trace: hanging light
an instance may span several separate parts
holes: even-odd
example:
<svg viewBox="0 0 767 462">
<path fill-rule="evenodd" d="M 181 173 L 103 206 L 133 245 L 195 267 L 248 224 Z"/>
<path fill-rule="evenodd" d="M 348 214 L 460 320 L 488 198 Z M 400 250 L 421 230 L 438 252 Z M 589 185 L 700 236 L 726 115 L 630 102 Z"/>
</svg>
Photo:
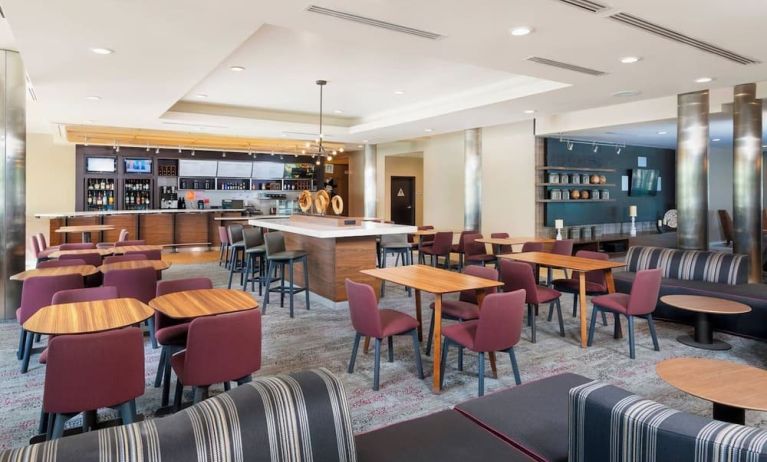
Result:
<svg viewBox="0 0 767 462">
<path fill-rule="evenodd" d="M 226 157 L 226 152 L 222 152 L 222 157 L 226 158 L 224 157 Z"/>
<path fill-rule="evenodd" d="M 155 151 L 156 154 L 159 154 L 160 153 L 160 149 L 159 146 L 158 146 Z"/>
<path fill-rule="evenodd" d="M 593 147 L 593 152 L 596 153 L 598 152 L 599 146 L 596 144 L 594 144 Z"/>
<path fill-rule="evenodd" d="M 326 151 L 324 144 L 323 120 L 324 114 L 323 88 L 328 82 L 324 80 L 318 80 L 314 83 L 319 86 L 320 92 L 319 124 L 319 130 L 318 137 L 314 139 L 314 143 L 306 142 L 304 144 L 304 149 L 300 151 L 303 156 L 310 152 L 313 157 L 319 156 L 320 158 L 331 158 L 331 156 L 337 155 L 337 151 Z M 319 158 L 316 162 L 320 162 Z"/>
<path fill-rule="evenodd" d="M 195 150 L 192 150 L 191 152 L 191 156 L 195 156 Z"/>
<path fill-rule="evenodd" d="M 150 150 L 150 148 L 147 142 L 146 147 L 146 151 L 149 152 Z"/>
<path fill-rule="evenodd" d="M 84 144 L 85 146 L 89 146 L 88 138 L 87 135 L 84 139 Z"/>
</svg>

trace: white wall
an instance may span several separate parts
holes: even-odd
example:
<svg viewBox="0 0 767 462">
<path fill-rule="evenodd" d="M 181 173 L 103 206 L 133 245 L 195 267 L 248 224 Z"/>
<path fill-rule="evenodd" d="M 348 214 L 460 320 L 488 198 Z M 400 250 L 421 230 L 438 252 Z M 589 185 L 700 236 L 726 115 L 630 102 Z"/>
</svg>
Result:
<svg viewBox="0 0 767 462">
<path fill-rule="evenodd" d="M 437 230 L 454 231 L 464 230 L 464 131 L 431 137 L 425 144 L 423 153 L 424 185 L 424 213 L 423 218 L 424 224 L 433 225 Z"/>
<path fill-rule="evenodd" d="M 708 218 L 709 228 L 709 243 L 720 243 L 724 241 L 724 237 L 718 215 L 718 209 L 726 209 L 732 218 L 733 214 L 732 206 L 733 200 L 733 148 L 731 144 L 724 146 L 712 143 L 709 148 L 709 168 L 708 172 L 709 202 Z"/>
</svg>

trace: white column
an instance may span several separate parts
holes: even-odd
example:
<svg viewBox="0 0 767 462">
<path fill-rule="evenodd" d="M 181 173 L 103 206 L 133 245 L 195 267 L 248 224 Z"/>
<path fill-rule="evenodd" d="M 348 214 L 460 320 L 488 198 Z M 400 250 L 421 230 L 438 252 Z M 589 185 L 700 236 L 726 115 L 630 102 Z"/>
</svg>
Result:
<svg viewBox="0 0 767 462">
<path fill-rule="evenodd" d="M 377 217 L 376 205 L 377 183 L 376 179 L 377 145 L 367 144 L 364 149 L 363 158 L 363 187 L 364 217 Z"/>
<path fill-rule="evenodd" d="M 482 132 L 480 128 L 465 130 L 464 187 L 464 230 L 481 231 L 482 183 L 482 161 L 481 157 L 482 149 L 481 141 L 482 137 Z"/>
</svg>

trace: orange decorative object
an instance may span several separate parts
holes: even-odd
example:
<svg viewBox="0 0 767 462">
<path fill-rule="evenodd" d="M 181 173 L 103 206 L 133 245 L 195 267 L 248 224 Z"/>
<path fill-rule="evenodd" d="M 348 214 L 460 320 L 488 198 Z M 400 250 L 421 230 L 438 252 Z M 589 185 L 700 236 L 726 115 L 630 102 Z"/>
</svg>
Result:
<svg viewBox="0 0 767 462">
<path fill-rule="evenodd" d="M 578 190 L 572 190 L 570 194 L 572 200 L 573 199 L 580 199 L 581 195 L 580 191 Z"/>
<path fill-rule="evenodd" d="M 584 190 L 580 192 L 581 199 L 589 199 L 590 197 L 590 193 L 588 190 Z"/>
<path fill-rule="evenodd" d="M 186 200 L 193 201 L 195 198 L 195 192 L 193 191 L 187 191 L 186 194 Z"/>
</svg>

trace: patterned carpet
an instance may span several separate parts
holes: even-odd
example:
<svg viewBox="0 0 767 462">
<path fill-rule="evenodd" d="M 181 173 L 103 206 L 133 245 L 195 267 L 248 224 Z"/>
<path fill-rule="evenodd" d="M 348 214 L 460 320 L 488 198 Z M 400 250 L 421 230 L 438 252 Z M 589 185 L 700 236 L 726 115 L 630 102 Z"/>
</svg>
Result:
<svg viewBox="0 0 767 462">
<path fill-rule="evenodd" d="M 327 367 L 341 378 L 345 385 L 351 407 L 355 432 L 360 432 L 448 408 L 477 394 L 476 356 L 467 353 L 464 372 L 458 372 L 456 357 L 451 357 L 447 368 L 444 393 L 437 395 L 431 393 L 431 359 L 424 356 L 425 381 L 416 378 L 410 338 L 395 339 L 395 363 L 382 362 L 380 392 L 371 391 L 373 354 L 359 356 L 354 374 L 346 373 L 354 334 L 352 330 L 346 305 L 333 306 L 313 298 L 310 311 L 305 311 L 302 296 L 296 299 L 296 318 L 290 319 L 286 308 L 272 302 L 263 318 L 263 368 L 255 375 L 264 375 L 320 366 Z M 542 315 L 538 322 L 538 343 L 530 344 L 528 328 L 516 350 L 523 383 L 562 372 L 572 372 L 607 381 L 670 406 L 702 415 L 710 415 L 710 404 L 682 393 L 659 379 L 655 373 L 655 364 L 662 359 L 681 356 L 695 356 L 727 359 L 767 368 L 767 344 L 720 334 L 735 347 L 730 352 L 711 352 L 689 348 L 677 342 L 675 336 L 690 331 L 688 327 L 660 322 L 657 326 L 662 351 L 654 352 L 645 323 L 638 323 L 636 360 L 629 360 L 627 341 L 612 339 L 612 320 L 608 327 L 599 327 L 592 348 L 579 349 L 577 337 L 578 327 L 576 318 L 570 317 L 572 297 L 566 294 L 563 298 L 567 337 L 558 337 L 556 322 L 548 323 Z M 14 321 L 0 324 L 0 448 L 23 446 L 35 433 L 39 416 L 44 378 L 44 367 L 37 363 L 38 355 L 33 356 L 29 373 L 21 376 L 15 354 L 19 328 Z M 159 356 L 159 350 L 153 350 L 146 341 L 146 394 L 138 399 L 138 411 L 149 417 L 160 404 L 160 390 L 151 387 Z M 225 286 L 227 273 L 214 263 L 204 264 L 176 265 L 164 273 L 164 279 L 200 276 L 210 277 L 217 286 Z M 387 284 L 387 293 L 380 306 L 414 313 L 414 304 L 402 288 Z M 486 388 L 489 393 L 515 385 L 507 356 L 498 356 L 499 379 L 487 378 Z M 767 428 L 767 413 L 747 412 L 747 423 Z M 115 415 L 109 411 L 100 411 L 101 420 Z M 432 299 L 425 293 L 423 306 L 428 307 Z M 427 332 L 429 313 L 428 308 L 424 314 Z M 80 422 L 74 419 L 69 425 L 76 425 Z"/>
</svg>

